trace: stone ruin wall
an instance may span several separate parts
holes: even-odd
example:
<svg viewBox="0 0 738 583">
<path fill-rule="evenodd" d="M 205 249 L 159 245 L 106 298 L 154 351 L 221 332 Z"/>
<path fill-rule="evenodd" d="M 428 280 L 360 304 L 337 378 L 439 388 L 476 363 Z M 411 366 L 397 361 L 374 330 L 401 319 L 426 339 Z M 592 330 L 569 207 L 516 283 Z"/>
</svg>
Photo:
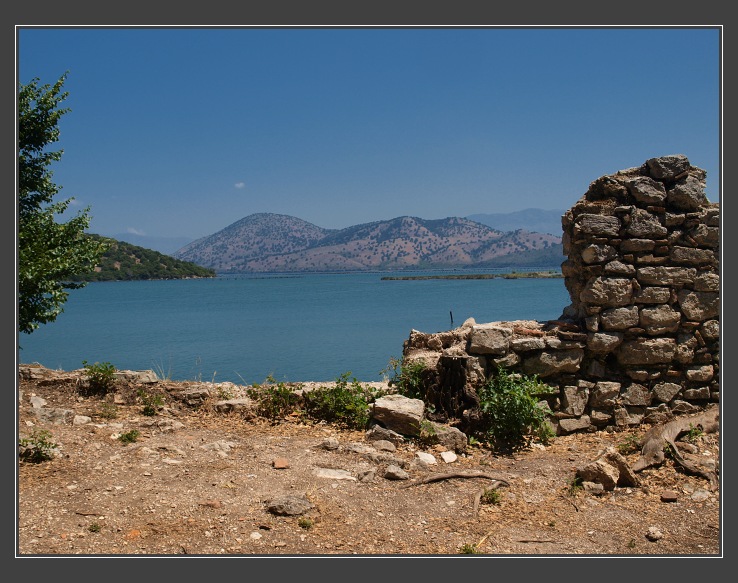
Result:
<svg viewBox="0 0 738 583">
<path fill-rule="evenodd" d="M 405 363 L 421 359 L 425 364 L 424 383 L 428 398 L 440 419 L 460 419 L 462 428 L 473 422 L 474 409 L 479 403 L 475 390 L 502 366 L 510 372 L 533 374 L 559 392 L 548 399 L 558 434 L 663 422 L 678 414 L 695 412 L 719 401 L 720 261 L 719 203 L 710 203 L 704 193 L 706 172 L 691 165 L 685 156 L 677 155 L 651 159 L 642 165 L 596 179 L 576 204 L 562 216 L 564 254 L 569 258 L 561 266 L 571 301 L 558 320 L 497 322 L 478 324 L 471 319 L 455 330 L 429 334 L 412 330 L 402 352 Z"/>
</svg>

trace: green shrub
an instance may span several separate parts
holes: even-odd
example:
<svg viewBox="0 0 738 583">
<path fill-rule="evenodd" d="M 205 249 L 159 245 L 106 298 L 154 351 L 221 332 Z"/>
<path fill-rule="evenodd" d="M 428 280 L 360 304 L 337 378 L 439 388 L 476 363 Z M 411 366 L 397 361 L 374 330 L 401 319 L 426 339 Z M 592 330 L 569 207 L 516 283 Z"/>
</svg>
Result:
<svg viewBox="0 0 738 583">
<path fill-rule="evenodd" d="M 39 463 L 44 461 L 53 459 L 54 455 L 54 450 L 58 448 L 58 445 L 52 441 L 52 434 L 46 430 L 34 430 L 29 437 L 19 438 L 18 442 L 19 452 L 19 458 L 23 461 L 34 463 Z"/>
<path fill-rule="evenodd" d="M 127 432 L 123 433 L 118 436 L 118 440 L 125 444 L 132 443 L 136 442 L 141 433 L 138 430 L 134 429 Z"/>
<path fill-rule="evenodd" d="M 501 502 L 501 497 L 500 492 L 496 489 L 489 489 L 485 488 L 480 498 L 480 501 L 485 504 L 495 505 L 499 505 Z"/>
<path fill-rule="evenodd" d="M 163 406 L 164 402 L 163 397 L 157 393 L 147 391 L 144 389 L 139 389 L 138 395 L 143 404 L 142 413 L 147 416 L 155 416 L 159 407 Z"/>
<path fill-rule="evenodd" d="M 310 518 L 308 517 L 300 517 L 298 520 L 298 526 L 306 530 L 309 530 L 314 525 L 314 521 Z"/>
<path fill-rule="evenodd" d="M 383 392 L 368 386 L 363 386 L 354 378 L 349 379 L 351 373 L 347 372 L 340 376 L 333 387 L 320 387 L 303 394 L 303 405 L 305 415 L 310 418 L 338 424 L 348 428 L 359 429 L 365 428 L 370 418 L 370 404 Z"/>
<path fill-rule="evenodd" d="M 545 444 L 554 436 L 548 421 L 551 411 L 548 406 L 539 402 L 539 397 L 555 393 L 553 388 L 539 381 L 536 375 L 529 376 L 518 374 L 509 374 L 502 367 L 498 367 L 497 373 L 491 377 L 477 392 L 480 399 L 480 409 L 482 413 L 481 426 L 482 436 L 500 447 L 513 450 L 530 445 L 532 437 L 536 437 Z"/>
<path fill-rule="evenodd" d="M 269 376 L 264 384 L 256 384 L 247 390 L 247 396 L 255 401 L 258 414 L 269 419 L 274 420 L 282 418 L 291 413 L 297 408 L 300 402 L 300 396 L 291 388 L 281 382 L 277 383 L 272 376 Z"/>
<path fill-rule="evenodd" d="M 461 554 L 483 554 L 477 549 L 476 545 L 468 543 L 466 543 L 460 547 L 459 552 Z"/>
<path fill-rule="evenodd" d="M 423 377 L 424 373 L 427 369 L 427 365 L 422 360 L 414 360 L 410 361 L 397 359 L 393 357 L 382 373 L 391 373 L 389 384 L 396 387 L 398 393 L 409 398 L 424 400 L 426 399 Z"/>
<path fill-rule="evenodd" d="M 107 362 L 88 364 L 86 360 L 82 362 L 89 385 L 89 389 L 91 392 L 104 394 L 112 390 L 115 384 L 115 375 L 116 369 L 111 363 Z"/>
</svg>

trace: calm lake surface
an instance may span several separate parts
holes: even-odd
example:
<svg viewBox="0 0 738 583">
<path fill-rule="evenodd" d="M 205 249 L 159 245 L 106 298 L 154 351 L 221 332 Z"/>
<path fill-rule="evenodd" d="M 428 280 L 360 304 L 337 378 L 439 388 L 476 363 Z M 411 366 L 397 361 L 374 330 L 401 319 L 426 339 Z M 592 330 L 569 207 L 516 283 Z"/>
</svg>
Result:
<svg viewBox="0 0 738 583">
<path fill-rule="evenodd" d="M 380 381 L 391 357 L 401 357 L 403 344 L 412 329 L 428 332 L 446 331 L 472 317 L 479 323 L 521 319 L 544 320 L 556 319 L 570 302 L 563 279 L 516 279 L 383 281 L 382 276 L 427 275 L 445 272 L 386 273 L 222 276 L 215 279 L 89 283 L 85 288 L 71 291 L 63 312 L 54 323 L 43 325 L 30 335 L 19 334 L 19 363 L 37 362 L 49 368 L 68 370 L 82 368 L 82 362 L 109 362 L 119 369 L 152 369 L 161 377 L 176 380 L 230 381 L 239 384 L 261 383 L 270 375 L 280 382 L 330 381 L 347 372 L 361 381 Z"/>
</svg>

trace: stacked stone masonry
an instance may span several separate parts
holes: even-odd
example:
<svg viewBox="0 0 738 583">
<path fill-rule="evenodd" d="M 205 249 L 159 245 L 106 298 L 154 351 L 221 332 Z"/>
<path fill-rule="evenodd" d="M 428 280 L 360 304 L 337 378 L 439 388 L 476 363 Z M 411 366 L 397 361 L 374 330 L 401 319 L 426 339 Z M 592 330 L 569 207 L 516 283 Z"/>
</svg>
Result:
<svg viewBox="0 0 738 583">
<path fill-rule="evenodd" d="M 403 357 L 407 363 L 420 359 L 426 364 L 425 385 L 434 408 L 442 417 L 468 420 L 478 401 L 475 390 L 501 367 L 510 372 L 536 375 L 545 383 L 558 389 L 557 396 L 548 399 L 559 433 L 664 422 L 679 414 L 693 412 L 719 401 L 720 317 L 720 207 L 705 197 L 705 171 L 692 166 L 683 154 L 650 159 L 641 166 L 596 179 L 586 192 L 562 218 L 564 254 L 568 257 L 561 268 L 571 301 L 558 320 L 497 322 L 478 324 L 471 319 L 455 330 L 430 334 L 413 330 L 404 346 Z"/>
</svg>

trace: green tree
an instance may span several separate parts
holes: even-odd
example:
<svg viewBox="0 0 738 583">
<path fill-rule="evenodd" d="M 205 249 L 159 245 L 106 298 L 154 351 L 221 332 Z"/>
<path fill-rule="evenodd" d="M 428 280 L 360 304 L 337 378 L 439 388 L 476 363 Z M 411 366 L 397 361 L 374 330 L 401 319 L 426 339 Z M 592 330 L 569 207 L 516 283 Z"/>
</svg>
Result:
<svg viewBox="0 0 738 583">
<path fill-rule="evenodd" d="M 61 188 L 52 181 L 53 172 L 48 168 L 54 162 L 60 160 L 63 150 L 50 151 L 48 147 L 59 139 L 58 120 L 70 110 L 58 107 L 69 94 L 62 91 L 66 73 L 53 86 L 40 84 L 38 77 L 26 85 L 19 84 L 18 103 L 18 330 L 29 335 L 42 324 L 54 321 L 61 312 L 68 296 L 67 290 L 83 287 L 86 282 L 70 282 L 69 277 L 92 270 L 105 248 L 104 244 L 87 236 L 85 231 L 89 225 L 89 206 L 65 222 L 56 222 L 55 215 L 64 213 L 74 199 L 54 201 Z"/>
</svg>

